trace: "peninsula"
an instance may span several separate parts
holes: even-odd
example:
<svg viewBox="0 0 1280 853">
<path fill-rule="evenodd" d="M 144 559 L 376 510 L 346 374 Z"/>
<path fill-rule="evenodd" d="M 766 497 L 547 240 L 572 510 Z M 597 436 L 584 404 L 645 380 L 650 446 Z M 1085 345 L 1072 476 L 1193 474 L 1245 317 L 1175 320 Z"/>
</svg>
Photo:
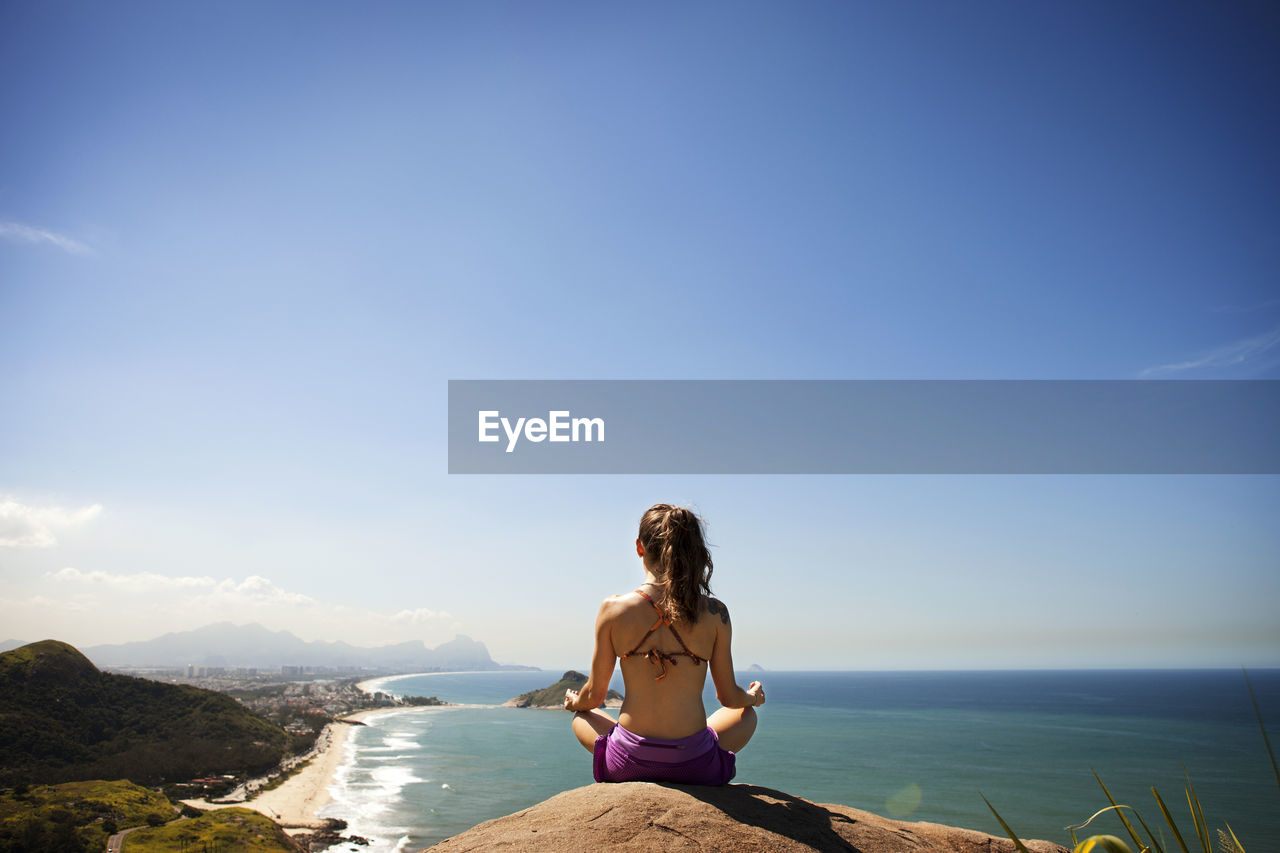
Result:
<svg viewBox="0 0 1280 853">
<path fill-rule="evenodd" d="M 564 673 L 561 679 L 548 687 L 533 691 L 527 692 L 504 703 L 502 707 L 509 707 L 562 710 L 564 706 L 565 691 L 570 689 L 579 690 L 587 680 L 587 676 L 577 671 L 571 670 Z M 622 705 L 623 696 L 618 691 L 610 689 L 603 707 L 618 708 Z"/>
</svg>

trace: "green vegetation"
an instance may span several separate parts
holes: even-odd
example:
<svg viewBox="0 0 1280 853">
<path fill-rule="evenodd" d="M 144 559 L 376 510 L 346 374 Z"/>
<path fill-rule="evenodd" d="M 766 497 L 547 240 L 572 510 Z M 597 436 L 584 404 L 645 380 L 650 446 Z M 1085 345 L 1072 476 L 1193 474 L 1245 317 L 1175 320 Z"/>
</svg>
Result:
<svg viewBox="0 0 1280 853">
<path fill-rule="evenodd" d="M 302 754 L 313 748 L 320 732 L 331 720 L 330 716 L 304 712 L 303 708 L 287 705 L 284 700 L 286 691 L 293 685 L 282 683 L 244 690 L 227 690 L 222 692 L 234 698 L 260 716 L 289 732 L 290 740 L 287 752 L 291 754 Z"/>
<path fill-rule="evenodd" d="M 1098 782 L 1111 805 L 1097 812 L 1081 825 L 1069 827 L 1074 853 L 1134 853 L 1134 849 L 1121 839 L 1113 835 L 1095 835 L 1080 841 L 1076 838 L 1076 830 L 1085 828 L 1096 818 L 1107 812 L 1114 812 L 1129 833 L 1139 853 L 1166 853 L 1166 847 L 1160 842 L 1165 840 L 1162 831 L 1159 840 L 1139 812 L 1130 806 L 1118 804 L 1105 784 L 1099 777 Z M 1196 792 L 1188 779 L 1185 792 L 1195 835 L 1189 836 L 1201 853 L 1213 853 L 1213 841 Z M 1154 786 L 1151 791 L 1177 846 L 1167 848 L 1171 852 L 1192 853 L 1168 806 Z M 1220 849 L 1224 853 L 1246 853 L 1228 824 L 1226 830 L 1219 830 Z M 988 801 L 988 806 L 1022 853 L 1029 853 L 1019 838 Z M 1145 833 L 1147 841 L 1143 840 L 1126 813 L 1130 811 Z"/>
<path fill-rule="evenodd" d="M 274 776 L 264 784 L 259 787 L 249 796 L 252 798 L 257 796 L 262 793 L 278 788 L 291 778 L 299 773 L 312 763 L 315 760 L 314 757 L 298 763 L 289 769 Z"/>
<path fill-rule="evenodd" d="M 247 774 L 265 771 L 279 762 L 291 741 L 286 732 L 241 706 L 231 697 L 212 691 L 101 672 L 72 646 L 55 641 L 43 641 L 0 654 L 0 784 L 51 783 L 88 779 L 123 778 L 146 784 L 226 773 Z"/>
<path fill-rule="evenodd" d="M 1075 831 L 1086 827 L 1095 819 L 1106 812 L 1114 812 L 1131 838 L 1139 853 L 1166 853 L 1165 840 L 1162 830 L 1158 839 L 1137 809 L 1117 802 L 1096 771 L 1095 776 L 1110 805 L 1098 811 L 1081 825 L 1068 827 L 1074 847 L 1072 853 L 1135 853 L 1133 849 L 1123 840 L 1113 835 L 1096 835 L 1078 842 Z M 1188 834 L 1200 853 L 1213 853 L 1215 835 L 1220 853 L 1245 853 L 1245 849 L 1229 824 L 1212 836 L 1199 799 L 1188 775 L 1185 796 L 1191 817 L 1194 835 Z M 1170 852 L 1192 853 L 1168 806 L 1155 787 L 1150 787 L 1151 792 L 1177 847 L 1168 847 Z M 1245 681 L 1269 758 L 1280 787 L 1280 767 L 1277 763 L 1252 686 L 1245 671 Z M 992 805 L 982 797 L 1002 827 L 1022 853 L 1030 852 Z M 1145 842 L 1129 817 L 1127 811 L 1137 820 L 1146 836 Z"/>
<path fill-rule="evenodd" d="M 163 795 L 126 781 L 84 781 L 51 786 L 20 786 L 0 794 L 0 853 L 19 853 L 23 851 L 98 852 L 104 849 L 109 836 L 120 829 L 146 824 L 149 816 L 158 815 L 167 820 L 175 816 L 173 805 Z"/>
<path fill-rule="evenodd" d="M 208 812 L 194 819 L 175 821 L 161 827 L 140 829 L 124 837 L 123 853 L 202 853 L 206 851 L 245 853 L 296 853 L 298 848 L 290 841 L 285 831 L 267 817 L 253 810 L 242 808 L 229 808 Z"/>
</svg>

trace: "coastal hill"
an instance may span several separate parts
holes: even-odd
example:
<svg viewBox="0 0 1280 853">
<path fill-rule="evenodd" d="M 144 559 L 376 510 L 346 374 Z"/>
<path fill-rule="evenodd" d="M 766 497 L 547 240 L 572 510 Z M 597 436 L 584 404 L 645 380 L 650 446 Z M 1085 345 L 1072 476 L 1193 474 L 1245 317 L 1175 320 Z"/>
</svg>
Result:
<svg viewBox="0 0 1280 853">
<path fill-rule="evenodd" d="M 173 803 L 158 792 L 123 780 L 119 781 L 84 781 L 51 786 L 23 786 L 0 791 L 0 853 L 27 853 L 31 851 L 100 851 L 106 848 L 109 837 L 120 829 L 145 825 L 148 820 L 167 820 L 176 816 Z"/>
<path fill-rule="evenodd" d="M 500 849 L 552 853 L 596 853 L 600 851 L 734 851 L 738 853 L 804 853 L 854 850 L 863 853 L 1017 853 L 1013 841 L 980 832 L 931 823 L 896 821 L 846 806 L 818 804 L 775 790 L 751 785 L 730 785 L 722 787 L 681 786 L 634 782 L 615 784 L 596 784 L 567 791 L 515 814 L 489 821 L 428 848 L 432 853 L 465 853 Z M 1030 853 L 1066 853 L 1066 849 L 1046 841 L 1023 841 Z"/>
<path fill-rule="evenodd" d="M 206 812 L 185 820 L 176 820 L 162 826 L 144 826 L 128 837 L 128 850 L 157 851 L 249 851 L 253 853 L 297 853 L 308 848 L 291 839 L 284 828 L 266 816 L 249 808 L 233 807 Z"/>
<path fill-rule="evenodd" d="M 565 691 L 569 689 L 578 690 L 587 680 L 587 676 L 577 671 L 571 670 L 564 673 L 559 681 L 545 688 L 525 693 L 503 703 L 503 707 L 563 710 Z M 604 707 L 614 708 L 621 707 L 623 696 L 618 691 L 610 689 L 607 693 Z"/>
<path fill-rule="evenodd" d="M 183 819 L 178 819 L 179 806 L 159 792 L 123 780 L 74 782 L 55 785 L 24 785 L 0 791 L 0 853 L 34 853 L 38 851 L 61 851 L 68 853 L 107 850 L 110 837 L 121 831 L 130 832 L 129 849 L 176 851 L 224 850 L 251 851 L 255 853 L 297 853 L 302 847 L 268 817 L 246 808 L 226 808 L 202 814 L 188 805 L 182 808 Z"/>
<path fill-rule="evenodd" d="M 147 785 L 191 777 L 264 770 L 278 764 L 291 740 L 284 730 L 244 708 L 231 697 L 212 691 L 101 672 L 83 655 L 69 644 L 47 640 L 0 653 L 0 785 L 7 784 L 126 778 Z"/>
<path fill-rule="evenodd" d="M 345 667 L 403 672 L 521 669 L 525 667 L 506 667 L 493 661 L 483 643 L 461 635 L 435 648 L 429 648 L 420 640 L 378 647 L 357 647 L 344 642 L 304 641 L 288 631 L 272 631 L 256 623 L 240 625 L 222 622 L 187 631 L 166 634 L 153 640 L 88 647 L 83 652 L 99 667 L 180 668 L 187 666 L 279 668 L 283 665 L 309 667 Z"/>
</svg>

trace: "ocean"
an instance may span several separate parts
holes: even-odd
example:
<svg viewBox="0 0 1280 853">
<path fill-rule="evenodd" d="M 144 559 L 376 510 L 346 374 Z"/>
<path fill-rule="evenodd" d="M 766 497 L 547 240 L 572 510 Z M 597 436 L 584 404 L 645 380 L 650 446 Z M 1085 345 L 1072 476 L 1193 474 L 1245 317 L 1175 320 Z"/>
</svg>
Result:
<svg viewBox="0 0 1280 853">
<path fill-rule="evenodd" d="M 736 781 L 774 788 L 818 802 L 839 803 L 906 820 L 929 820 L 1003 834 L 981 797 L 985 795 L 1021 838 L 1044 838 L 1069 846 L 1068 825 L 1081 823 L 1108 804 L 1091 771 L 1096 771 L 1120 802 L 1136 807 L 1153 830 L 1164 823 L 1149 788 L 1157 787 L 1184 833 L 1192 831 L 1184 790 L 1188 773 L 1212 830 L 1230 824 L 1249 853 L 1280 853 L 1280 791 L 1240 671 L 1199 671 L 837 672 L 765 672 L 750 675 L 764 682 L 768 698 L 755 737 L 739 757 Z M 344 762 L 331 788 L 333 800 L 321 814 L 347 820 L 349 831 L 371 839 L 368 851 L 418 850 L 486 820 L 520 810 L 562 791 L 592 783 L 590 756 L 569 733 L 569 713 L 493 707 L 431 707 L 398 710 L 372 717 L 346 740 Z M 382 679 L 377 688 L 399 695 L 435 696 L 455 704 L 491 706 L 559 679 L 559 671 L 422 675 Z M 1249 673 L 1269 732 L 1280 747 L 1280 669 Z M 1118 820 L 1108 813 L 1078 835 L 1106 832 L 1126 837 Z M 708 685 L 707 710 L 718 707 Z"/>
</svg>

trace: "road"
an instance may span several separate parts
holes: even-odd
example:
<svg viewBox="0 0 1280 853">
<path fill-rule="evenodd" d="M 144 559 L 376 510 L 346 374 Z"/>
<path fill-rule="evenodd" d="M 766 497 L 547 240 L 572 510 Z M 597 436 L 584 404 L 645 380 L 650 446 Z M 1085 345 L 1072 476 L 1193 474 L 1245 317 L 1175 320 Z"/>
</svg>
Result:
<svg viewBox="0 0 1280 853">
<path fill-rule="evenodd" d="M 109 837 L 106 849 L 106 853 L 121 853 L 124 837 L 133 832 L 145 826 L 136 826 L 121 831 Z M 186 816 L 178 816 L 175 821 L 187 820 Z"/>
<path fill-rule="evenodd" d="M 107 845 L 106 853 L 120 853 L 123 843 L 123 837 L 143 827 L 131 827 L 115 834 L 109 837 Z"/>
</svg>

